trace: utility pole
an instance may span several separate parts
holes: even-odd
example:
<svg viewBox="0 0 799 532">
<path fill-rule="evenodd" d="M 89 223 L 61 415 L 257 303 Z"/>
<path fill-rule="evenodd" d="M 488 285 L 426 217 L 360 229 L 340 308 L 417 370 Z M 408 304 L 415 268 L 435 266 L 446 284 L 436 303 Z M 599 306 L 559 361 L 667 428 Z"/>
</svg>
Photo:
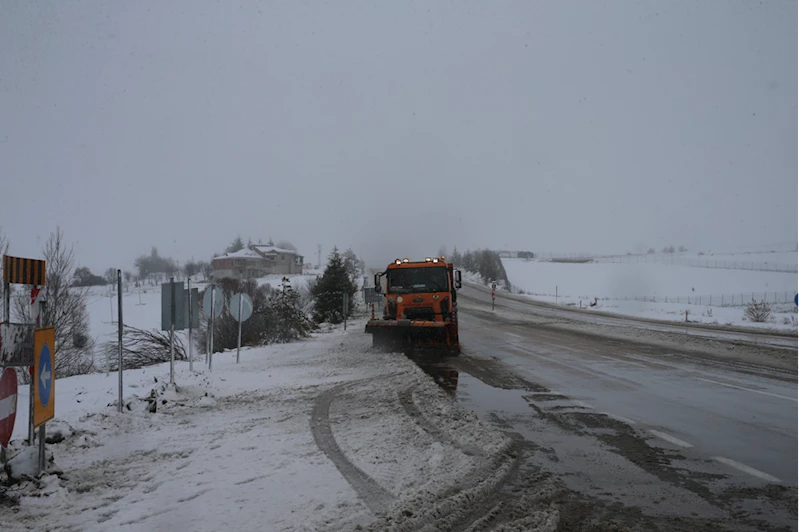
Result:
<svg viewBox="0 0 799 532">
<path fill-rule="evenodd" d="M 188 349 L 189 367 L 190 371 L 193 371 L 192 350 L 192 310 L 191 287 L 191 277 L 188 277 L 187 281 L 188 287 L 187 293 L 188 303 L 188 327 L 189 331 L 188 338 Z"/>
<path fill-rule="evenodd" d="M 123 403 L 123 301 L 121 292 L 122 280 L 122 272 L 119 268 L 117 271 L 119 291 L 118 289 L 118 299 L 118 369 L 118 412 L 122 413 Z"/>
<path fill-rule="evenodd" d="M 320 269 L 321 269 L 321 252 L 322 248 L 321 244 L 318 244 L 317 247 L 317 253 L 318 257 L 317 266 L 317 270 Z"/>
</svg>

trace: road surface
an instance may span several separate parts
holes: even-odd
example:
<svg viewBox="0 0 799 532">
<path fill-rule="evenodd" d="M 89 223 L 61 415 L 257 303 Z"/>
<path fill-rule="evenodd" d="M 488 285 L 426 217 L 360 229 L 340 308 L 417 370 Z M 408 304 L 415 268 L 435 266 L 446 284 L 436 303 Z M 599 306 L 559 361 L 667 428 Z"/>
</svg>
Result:
<svg viewBox="0 0 799 532">
<path fill-rule="evenodd" d="M 715 327 L 705 324 L 683 324 L 643 318 L 636 318 L 595 311 L 570 309 L 543 302 L 533 300 L 524 296 L 512 295 L 498 291 L 496 307 L 524 313 L 534 313 L 541 316 L 599 326 L 683 335 L 701 339 L 712 339 L 796 350 L 798 345 L 797 336 L 789 334 L 771 334 L 756 330 L 748 331 L 730 327 Z M 460 292 L 463 297 L 490 302 L 490 288 L 473 284 L 465 284 Z"/>
<path fill-rule="evenodd" d="M 779 358 L 753 362 L 742 350 L 763 354 L 763 348 L 737 346 L 736 357 L 701 352 L 702 343 L 680 350 L 678 342 L 654 344 L 637 340 L 638 330 L 628 329 L 629 339 L 596 335 L 585 325 L 573 330 L 546 312 L 523 319 L 493 312 L 483 293 L 465 288 L 459 296 L 462 356 L 443 360 L 421 359 L 419 364 L 436 378 L 457 371 L 456 398 L 484 419 L 518 438 L 523 449 L 525 466 L 509 487 L 538 475 L 550 475 L 564 482 L 569 495 L 560 499 L 561 530 L 589 530 L 592 522 L 613 523 L 635 530 L 797 530 L 797 390 L 795 356 L 792 370 Z"/>
</svg>

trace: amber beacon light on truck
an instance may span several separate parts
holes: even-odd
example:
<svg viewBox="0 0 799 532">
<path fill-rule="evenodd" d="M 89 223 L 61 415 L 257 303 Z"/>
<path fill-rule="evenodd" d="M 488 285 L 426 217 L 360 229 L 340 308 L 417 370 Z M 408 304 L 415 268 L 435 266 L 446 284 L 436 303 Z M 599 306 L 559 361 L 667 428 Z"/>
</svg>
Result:
<svg viewBox="0 0 799 532">
<path fill-rule="evenodd" d="M 446 354 L 456 355 L 460 353 L 458 333 L 457 291 L 461 286 L 461 273 L 442 257 L 427 257 L 422 261 L 411 261 L 407 258 L 397 258 L 387 266 L 386 270 L 375 275 L 375 291 L 384 294 L 383 316 L 369 320 L 364 331 L 372 335 L 375 346 L 401 350 L 436 350 Z"/>
</svg>

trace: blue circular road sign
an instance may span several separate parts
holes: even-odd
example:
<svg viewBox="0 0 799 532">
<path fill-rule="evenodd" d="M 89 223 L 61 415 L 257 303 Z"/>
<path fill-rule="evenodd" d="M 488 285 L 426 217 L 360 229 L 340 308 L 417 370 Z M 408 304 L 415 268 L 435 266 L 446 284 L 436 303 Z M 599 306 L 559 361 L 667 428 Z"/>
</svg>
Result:
<svg viewBox="0 0 799 532">
<path fill-rule="evenodd" d="M 51 353 L 47 344 L 43 344 L 40 354 L 40 359 L 37 376 L 36 376 L 39 380 L 38 392 L 40 403 L 46 407 L 50 399 L 52 388 L 52 366 Z"/>
</svg>

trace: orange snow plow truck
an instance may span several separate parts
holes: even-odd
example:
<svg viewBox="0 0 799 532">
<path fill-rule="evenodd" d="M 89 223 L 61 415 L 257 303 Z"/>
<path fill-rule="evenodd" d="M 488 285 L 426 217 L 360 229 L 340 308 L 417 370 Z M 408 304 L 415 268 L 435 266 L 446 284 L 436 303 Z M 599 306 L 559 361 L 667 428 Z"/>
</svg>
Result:
<svg viewBox="0 0 799 532">
<path fill-rule="evenodd" d="M 373 317 L 367 323 L 365 332 L 373 335 L 373 346 L 409 351 L 427 349 L 435 350 L 445 354 L 458 355 L 460 351 L 458 332 L 457 301 L 456 290 L 461 287 L 461 273 L 442 258 L 427 258 L 423 261 L 411 262 L 407 259 L 397 259 L 389 265 L 385 271 L 375 275 L 375 292 L 386 294 L 382 319 Z"/>
</svg>

